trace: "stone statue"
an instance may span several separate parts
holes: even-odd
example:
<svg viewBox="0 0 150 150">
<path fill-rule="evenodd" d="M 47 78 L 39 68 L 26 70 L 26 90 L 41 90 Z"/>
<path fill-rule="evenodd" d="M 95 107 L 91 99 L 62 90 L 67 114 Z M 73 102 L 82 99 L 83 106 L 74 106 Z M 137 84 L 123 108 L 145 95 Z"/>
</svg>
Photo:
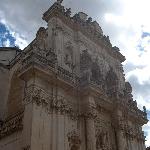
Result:
<svg viewBox="0 0 150 150">
<path fill-rule="evenodd" d="M 91 23 L 92 22 L 92 18 L 90 16 L 86 22 L 89 23 Z"/>
<path fill-rule="evenodd" d="M 57 3 L 61 4 L 63 1 L 64 0 L 57 0 Z"/>
<path fill-rule="evenodd" d="M 68 17 L 72 16 L 71 15 L 71 8 L 67 8 L 69 9 L 66 9 L 65 15 Z"/>
</svg>

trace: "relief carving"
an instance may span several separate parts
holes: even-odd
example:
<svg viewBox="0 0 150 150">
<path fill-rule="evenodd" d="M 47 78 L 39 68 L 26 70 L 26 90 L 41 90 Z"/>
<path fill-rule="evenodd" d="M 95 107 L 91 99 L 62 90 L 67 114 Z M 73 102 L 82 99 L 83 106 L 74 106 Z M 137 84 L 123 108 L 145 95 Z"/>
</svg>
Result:
<svg viewBox="0 0 150 150">
<path fill-rule="evenodd" d="M 68 134 L 68 139 L 70 150 L 79 150 L 80 149 L 81 141 L 79 135 L 77 131 L 74 130 L 69 133 Z"/>
<path fill-rule="evenodd" d="M 109 145 L 109 133 L 106 131 L 98 131 L 97 135 L 96 136 L 96 149 L 99 150 L 110 150 L 108 143 Z"/>
<path fill-rule="evenodd" d="M 10 135 L 14 133 L 23 129 L 23 112 L 24 111 L 20 112 L 17 114 L 9 118 L 8 118 L 4 121 L 3 122 L 1 126 L 0 127 L 0 139 Z"/>
<path fill-rule="evenodd" d="M 65 45 L 65 49 L 64 52 L 65 50 L 65 55 L 64 60 L 65 64 L 70 68 L 73 69 L 74 65 L 73 64 L 73 47 L 71 42 L 67 42 Z"/>
<path fill-rule="evenodd" d="M 45 49 L 46 49 L 46 42 L 47 32 L 45 28 L 43 27 L 39 27 L 41 28 L 37 31 L 36 38 L 36 49 L 39 49 L 39 52 L 41 49 L 41 51 Z"/>
<path fill-rule="evenodd" d="M 81 66 L 81 71 L 88 70 L 90 67 L 91 69 L 92 60 L 91 56 L 88 51 L 89 50 L 84 50 L 81 55 L 80 58 L 80 66 L 81 64 L 80 68 Z"/>
<path fill-rule="evenodd" d="M 100 71 L 100 66 L 98 64 L 98 58 L 96 58 L 94 62 L 92 64 L 91 69 L 92 75 L 91 80 L 97 83 L 97 84 L 101 84 L 102 78 L 101 69 Z"/>
<path fill-rule="evenodd" d="M 105 81 L 106 85 L 106 89 L 108 96 L 112 96 L 111 97 L 116 95 L 116 94 L 118 90 L 118 78 L 114 71 L 113 72 L 113 68 L 110 68 L 110 69 L 106 76 Z"/>
<path fill-rule="evenodd" d="M 65 97 L 61 96 L 56 96 L 58 97 L 54 97 L 52 103 L 52 108 L 53 108 L 57 111 L 61 112 L 62 113 L 71 113 L 72 111 L 71 107 L 67 101 Z"/>
</svg>

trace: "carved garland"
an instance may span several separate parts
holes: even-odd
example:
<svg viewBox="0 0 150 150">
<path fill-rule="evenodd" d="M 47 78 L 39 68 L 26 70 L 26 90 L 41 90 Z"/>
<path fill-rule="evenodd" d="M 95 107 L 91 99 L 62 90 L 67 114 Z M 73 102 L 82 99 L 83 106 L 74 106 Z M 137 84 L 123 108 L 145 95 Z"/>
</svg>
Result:
<svg viewBox="0 0 150 150">
<path fill-rule="evenodd" d="M 28 88 L 27 87 L 26 94 L 24 101 L 25 104 L 31 103 L 31 102 L 36 104 L 37 106 L 41 106 L 45 108 L 48 113 L 52 113 L 54 111 L 64 114 L 69 114 L 71 118 L 76 120 L 78 117 L 77 113 L 74 112 L 70 104 L 66 98 L 62 96 L 58 95 L 57 96 L 53 96 L 53 95 L 49 93 L 49 94 L 44 91 L 44 90 L 39 87 L 33 85 Z"/>
</svg>

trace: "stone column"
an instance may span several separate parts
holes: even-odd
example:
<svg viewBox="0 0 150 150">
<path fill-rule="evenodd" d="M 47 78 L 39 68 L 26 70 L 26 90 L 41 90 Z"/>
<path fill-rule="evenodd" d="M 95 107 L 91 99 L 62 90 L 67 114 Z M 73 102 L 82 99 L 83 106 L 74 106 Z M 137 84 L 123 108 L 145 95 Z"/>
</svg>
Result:
<svg viewBox="0 0 150 150">
<path fill-rule="evenodd" d="M 123 150 L 123 135 L 122 131 L 116 128 L 116 130 L 115 128 L 117 138 L 116 141 L 117 139 L 116 145 L 117 143 L 116 147 L 118 147 L 118 150 Z"/>
<path fill-rule="evenodd" d="M 89 96 L 88 99 L 88 101 L 85 113 L 85 118 L 86 134 L 86 140 L 87 150 L 96 150 L 96 139 L 95 128 L 95 124 L 94 119 L 96 118 L 97 112 L 96 114 L 96 109 L 95 102 L 93 97 Z"/>
<path fill-rule="evenodd" d="M 115 114 L 114 113 L 114 117 L 112 121 L 113 129 L 114 127 L 115 136 L 116 140 L 115 138 L 116 144 L 116 149 L 119 150 L 125 150 L 129 148 L 129 144 L 128 143 L 127 138 L 124 132 L 125 132 L 124 129 L 124 120 L 121 118 L 117 118 Z"/>
<path fill-rule="evenodd" d="M 86 138 L 87 146 L 87 150 L 96 150 L 96 139 L 95 130 L 94 119 L 91 117 L 86 117 L 86 136 L 87 140 Z"/>
</svg>

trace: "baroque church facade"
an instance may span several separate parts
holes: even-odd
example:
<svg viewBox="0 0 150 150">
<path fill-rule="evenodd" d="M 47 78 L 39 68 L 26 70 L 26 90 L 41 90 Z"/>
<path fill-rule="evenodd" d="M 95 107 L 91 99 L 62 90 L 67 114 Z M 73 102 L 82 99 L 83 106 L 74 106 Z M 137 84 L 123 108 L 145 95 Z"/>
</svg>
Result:
<svg viewBox="0 0 150 150">
<path fill-rule="evenodd" d="M 1 85 L 0 90 L 0 150 L 145 150 L 145 137 L 141 127 L 148 122 L 145 106 L 143 111 L 138 109 L 136 101 L 133 100 L 131 84 L 125 81 L 122 64 L 121 63 L 125 61 L 125 57 L 119 52 L 119 48 L 113 47 L 110 42 L 109 37 L 104 35 L 102 30 L 98 23 L 87 17 L 87 14 L 80 12 L 71 17 L 71 9 L 65 9 L 62 5 L 62 0 L 58 0 L 44 13 L 43 18 L 47 23 L 47 28 L 41 27 L 38 31 L 34 40 L 22 51 L 15 48 L 0 48 L 0 52 L 9 62 L 0 61 L 0 81 Z"/>
</svg>

